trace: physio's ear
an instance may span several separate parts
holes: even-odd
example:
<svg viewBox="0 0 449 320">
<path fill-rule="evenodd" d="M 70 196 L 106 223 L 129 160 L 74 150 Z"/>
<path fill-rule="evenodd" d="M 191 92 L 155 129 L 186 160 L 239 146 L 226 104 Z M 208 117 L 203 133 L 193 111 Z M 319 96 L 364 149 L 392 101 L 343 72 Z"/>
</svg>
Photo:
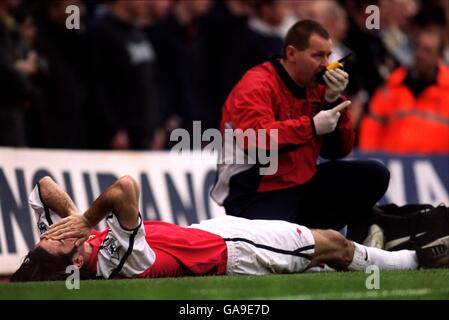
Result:
<svg viewBox="0 0 449 320">
<path fill-rule="evenodd" d="M 290 45 L 288 45 L 285 50 L 285 58 L 289 61 L 294 61 L 295 59 L 295 55 L 297 51 L 297 50 L 294 46 Z"/>
</svg>

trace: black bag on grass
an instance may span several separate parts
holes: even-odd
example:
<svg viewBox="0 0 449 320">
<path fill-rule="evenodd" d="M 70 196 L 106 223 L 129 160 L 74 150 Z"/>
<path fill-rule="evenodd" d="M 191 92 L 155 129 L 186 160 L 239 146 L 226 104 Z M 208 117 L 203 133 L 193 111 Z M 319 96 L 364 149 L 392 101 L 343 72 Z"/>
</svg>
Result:
<svg viewBox="0 0 449 320">
<path fill-rule="evenodd" d="M 376 235 L 372 232 L 379 232 L 380 237 L 383 237 L 381 247 L 386 250 L 393 251 L 405 249 L 415 250 L 436 240 L 443 237 L 449 236 L 449 208 L 443 204 L 435 207 L 428 204 L 412 204 L 401 206 L 394 204 L 389 204 L 375 208 L 374 226 L 370 228 L 371 234 L 368 238 Z"/>
</svg>

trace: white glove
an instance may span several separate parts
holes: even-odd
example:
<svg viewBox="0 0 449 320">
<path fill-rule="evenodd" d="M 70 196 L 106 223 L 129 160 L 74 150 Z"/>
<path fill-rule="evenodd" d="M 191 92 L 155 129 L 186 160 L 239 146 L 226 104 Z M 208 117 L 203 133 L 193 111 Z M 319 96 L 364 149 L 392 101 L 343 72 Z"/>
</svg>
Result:
<svg viewBox="0 0 449 320">
<path fill-rule="evenodd" d="M 348 84 L 349 80 L 349 74 L 344 71 L 340 69 L 336 69 L 334 70 L 330 70 L 326 71 L 323 77 L 325 84 L 326 82 L 325 100 L 330 103 L 331 103 L 338 99 Z"/>
<path fill-rule="evenodd" d="M 323 110 L 313 117 L 313 119 L 317 135 L 323 135 L 334 131 L 338 123 L 338 121 L 341 115 L 341 111 L 346 108 L 352 103 L 348 100 L 341 103 L 332 109 L 328 110 Z"/>
</svg>

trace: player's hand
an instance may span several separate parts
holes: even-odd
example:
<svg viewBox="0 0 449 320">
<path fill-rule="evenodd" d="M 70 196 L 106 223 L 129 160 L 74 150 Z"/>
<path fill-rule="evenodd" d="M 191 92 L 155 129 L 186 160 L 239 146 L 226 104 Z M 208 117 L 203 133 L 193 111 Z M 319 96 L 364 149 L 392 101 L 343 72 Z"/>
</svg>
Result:
<svg viewBox="0 0 449 320">
<path fill-rule="evenodd" d="M 43 234 L 43 237 L 50 238 L 55 240 L 59 240 L 71 238 L 77 238 L 74 246 L 78 246 L 88 239 L 92 228 L 87 219 L 81 214 L 75 214 L 67 217 L 54 224 L 49 227 L 47 232 Z"/>
<path fill-rule="evenodd" d="M 341 111 L 348 107 L 352 102 L 348 100 L 341 103 L 332 109 L 328 110 L 323 110 L 318 113 L 313 119 L 317 135 L 321 135 L 329 133 L 334 131 L 338 123 L 338 121 L 341 115 Z"/>
<path fill-rule="evenodd" d="M 349 74 L 344 71 L 340 69 L 336 69 L 334 70 L 330 70 L 326 71 L 323 77 L 325 84 L 326 82 L 325 100 L 330 103 L 331 103 L 338 99 L 347 86 L 349 81 Z"/>
</svg>

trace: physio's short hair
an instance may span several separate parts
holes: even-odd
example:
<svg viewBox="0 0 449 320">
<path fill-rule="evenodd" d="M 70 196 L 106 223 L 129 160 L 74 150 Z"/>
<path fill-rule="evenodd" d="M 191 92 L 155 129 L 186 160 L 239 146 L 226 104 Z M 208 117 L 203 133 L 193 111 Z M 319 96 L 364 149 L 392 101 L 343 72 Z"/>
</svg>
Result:
<svg viewBox="0 0 449 320">
<path fill-rule="evenodd" d="M 65 280 L 70 274 L 65 273 L 67 266 L 72 265 L 72 258 L 76 251 L 76 248 L 69 253 L 56 255 L 52 254 L 40 247 L 36 247 L 30 251 L 17 271 L 12 276 L 10 279 L 11 282 L 44 281 L 50 281 Z M 82 268 L 80 271 L 80 278 L 83 279 L 94 278 L 91 274 Z"/>
<path fill-rule="evenodd" d="M 322 25 L 317 22 L 313 20 L 301 20 L 293 25 L 289 30 L 286 36 L 284 41 L 282 53 L 284 58 L 286 57 L 286 50 L 289 45 L 293 46 L 299 50 L 304 50 L 309 47 L 309 41 L 312 34 L 316 34 L 321 37 L 329 40 L 330 36 L 328 32 Z"/>
</svg>

